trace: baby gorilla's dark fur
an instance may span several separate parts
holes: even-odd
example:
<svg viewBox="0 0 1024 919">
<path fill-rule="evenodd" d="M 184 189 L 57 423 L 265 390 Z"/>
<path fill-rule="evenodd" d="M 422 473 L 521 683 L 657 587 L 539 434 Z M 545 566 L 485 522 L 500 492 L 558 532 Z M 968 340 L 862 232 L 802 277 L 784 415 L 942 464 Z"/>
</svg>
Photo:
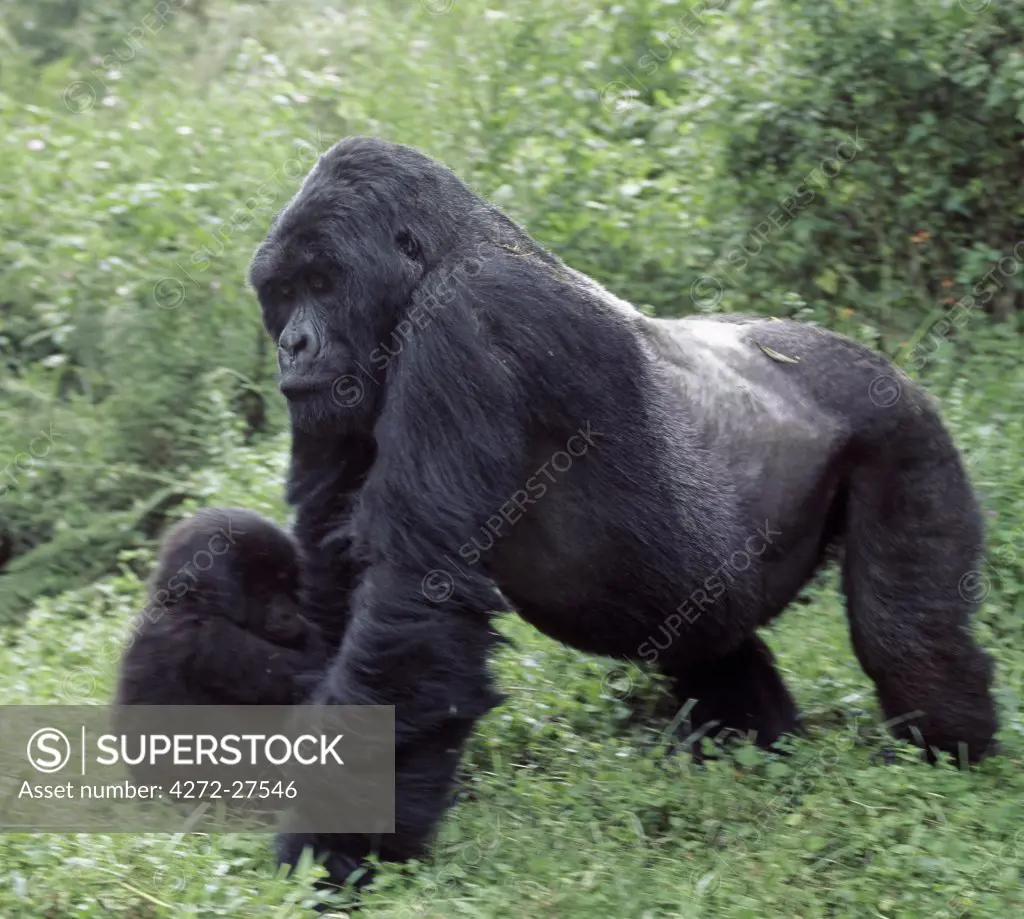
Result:
<svg viewBox="0 0 1024 919">
<path fill-rule="evenodd" d="M 286 531 L 252 511 L 235 508 L 209 508 L 176 525 L 166 536 L 149 590 L 149 602 L 133 624 L 133 636 L 122 661 L 117 702 L 125 705 L 185 704 L 290 704 L 302 701 L 322 673 L 330 651 L 319 630 L 300 613 L 299 600 L 301 563 L 297 547 Z"/>
</svg>

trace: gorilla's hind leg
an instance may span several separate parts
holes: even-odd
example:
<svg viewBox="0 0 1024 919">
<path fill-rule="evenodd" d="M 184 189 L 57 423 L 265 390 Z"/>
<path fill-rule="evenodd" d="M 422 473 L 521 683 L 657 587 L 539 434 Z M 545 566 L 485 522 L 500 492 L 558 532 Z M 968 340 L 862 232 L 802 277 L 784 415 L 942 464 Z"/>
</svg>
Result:
<svg viewBox="0 0 1024 919">
<path fill-rule="evenodd" d="M 855 470 L 851 478 L 843 576 L 853 646 L 863 668 L 875 683 L 881 705 L 894 733 L 974 762 L 992 751 L 997 718 L 989 689 L 992 673 L 990 658 L 974 643 L 969 631 L 969 615 L 979 596 L 977 567 L 983 540 L 979 511 L 956 450 L 934 415 L 922 415 L 918 420 L 925 432 L 910 428 L 890 450 L 876 452 L 869 463 Z"/>
<path fill-rule="evenodd" d="M 800 733 L 800 720 L 795 703 L 777 670 L 770 650 L 760 637 L 755 634 L 747 638 L 730 653 L 698 668 L 691 667 L 669 674 L 675 678 L 674 693 L 682 705 L 691 704 L 687 720 L 692 732 L 700 736 L 723 737 L 733 734 L 751 737 L 758 746 L 769 748 L 783 735 Z"/>
</svg>

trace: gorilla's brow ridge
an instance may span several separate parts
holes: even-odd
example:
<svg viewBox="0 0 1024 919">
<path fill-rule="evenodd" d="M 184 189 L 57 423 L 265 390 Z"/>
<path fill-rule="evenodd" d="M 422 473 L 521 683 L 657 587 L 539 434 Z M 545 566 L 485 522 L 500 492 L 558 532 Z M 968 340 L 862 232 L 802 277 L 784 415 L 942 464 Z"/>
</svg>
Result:
<svg viewBox="0 0 1024 919">
<path fill-rule="evenodd" d="M 325 237 L 319 233 L 299 243 L 272 247 L 270 251 L 259 252 L 253 262 L 250 271 L 250 283 L 259 292 L 273 281 L 297 276 L 311 269 L 330 269 L 337 273 L 343 273 L 349 269 L 334 248 L 321 241 Z"/>
</svg>

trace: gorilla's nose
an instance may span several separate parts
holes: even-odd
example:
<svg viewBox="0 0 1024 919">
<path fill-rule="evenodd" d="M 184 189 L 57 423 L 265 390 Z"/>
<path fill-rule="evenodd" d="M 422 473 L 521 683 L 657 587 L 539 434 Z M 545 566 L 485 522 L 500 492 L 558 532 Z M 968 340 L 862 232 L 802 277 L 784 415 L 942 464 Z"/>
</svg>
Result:
<svg viewBox="0 0 1024 919">
<path fill-rule="evenodd" d="M 307 330 L 301 329 L 288 328 L 282 334 L 278 343 L 279 362 L 282 370 L 293 370 L 300 371 L 306 369 L 312 362 L 315 357 L 315 350 L 313 338 Z"/>
<path fill-rule="evenodd" d="M 299 354 L 308 349 L 310 342 L 310 336 L 304 330 L 294 329 L 286 329 L 279 341 L 279 347 L 289 359 L 293 360 Z"/>
</svg>

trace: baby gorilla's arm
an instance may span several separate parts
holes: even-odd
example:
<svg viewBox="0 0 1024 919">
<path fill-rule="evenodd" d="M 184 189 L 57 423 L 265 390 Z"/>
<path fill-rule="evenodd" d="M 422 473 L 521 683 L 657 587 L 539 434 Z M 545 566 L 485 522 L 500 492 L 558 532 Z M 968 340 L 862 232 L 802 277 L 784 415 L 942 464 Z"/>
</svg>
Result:
<svg viewBox="0 0 1024 919">
<path fill-rule="evenodd" d="M 199 682 L 210 694 L 223 699 L 225 704 L 249 704 L 282 705 L 298 703 L 304 700 L 324 669 L 324 662 L 321 654 L 306 649 L 297 650 L 276 645 L 224 618 L 214 617 L 200 623 L 197 639 L 197 652 L 192 664 L 192 678 Z"/>
</svg>

